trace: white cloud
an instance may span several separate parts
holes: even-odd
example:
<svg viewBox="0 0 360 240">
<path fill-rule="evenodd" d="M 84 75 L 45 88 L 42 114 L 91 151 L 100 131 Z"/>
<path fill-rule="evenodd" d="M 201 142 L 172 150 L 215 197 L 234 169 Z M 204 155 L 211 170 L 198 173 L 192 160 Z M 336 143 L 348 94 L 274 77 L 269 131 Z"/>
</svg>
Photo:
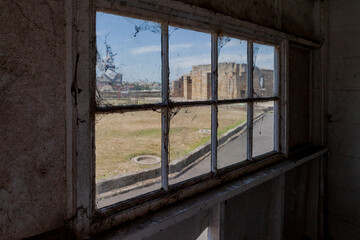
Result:
<svg viewBox="0 0 360 240">
<path fill-rule="evenodd" d="M 265 54 L 259 54 L 256 56 L 256 60 L 255 65 L 258 67 L 268 69 L 274 69 L 274 54 L 272 53 L 269 53 Z"/>
<path fill-rule="evenodd" d="M 141 54 L 153 52 L 160 52 L 161 50 L 161 46 L 159 45 L 148 45 L 150 46 L 145 46 L 131 49 L 130 52 L 133 54 Z"/>
<path fill-rule="evenodd" d="M 219 57 L 218 62 L 233 62 L 242 63 L 246 63 L 247 57 L 246 55 L 232 54 L 222 54 L 220 53 Z"/>
<path fill-rule="evenodd" d="M 191 43 L 182 43 L 178 44 L 172 44 L 174 45 L 170 44 L 169 46 L 169 50 L 171 51 L 174 51 L 183 49 L 192 47 L 194 45 Z"/>
<path fill-rule="evenodd" d="M 150 46 L 145 46 L 131 49 L 130 52 L 133 54 L 141 54 L 155 52 L 160 52 L 161 50 L 161 46 L 159 45 L 148 45 Z M 170 51 L 174 51 L 183 49 L 192 47 L 194 45 L 190 43 L 181 43 L 179 44 L 170 45 L 169 48 Z"/>
<path fill-rule="evenodd" d="M 267 61 L 274 60 L 274 54 L 272 53 L 268 53 L 266 54 L 256 54 L 258 55 L 256 57 L 257 61 Z"/>
<path fill-rule="evenodd" d="M 186 57 L 182 57 L 171 59 L 169 60 L 171 61 L 170 64 L 172 68 L 188 68 L 193 66 L 194 65 L 210 64 L 211 61 L 210 54 L 203 54 L 201 55 L 192 56 Z"/>
<path fill-rule="evenodd" d="M 170 64 L 171 70 L 170 68 L 171 75 L 181 75 L 189 72 L 192 66 L 197 65 L 210 64 L 211 61 L 210 54 L 204 54 L 200 55 L 184 57 L 181 57 L 170 59 Z M 273 69 L 274 59 L 274 55 L 270 53 L 268 54 L 259 54 L 257 57 L 256 66 L 259 67 L 269 69 Z M 247 55 L 231 54 L 220 54 L 219 58 L 219 62 L 228 62 L 247 63 L 246 58 L 247 60 Z M 176 76 L 172 76 L 173 78 Z"/>
</svg>

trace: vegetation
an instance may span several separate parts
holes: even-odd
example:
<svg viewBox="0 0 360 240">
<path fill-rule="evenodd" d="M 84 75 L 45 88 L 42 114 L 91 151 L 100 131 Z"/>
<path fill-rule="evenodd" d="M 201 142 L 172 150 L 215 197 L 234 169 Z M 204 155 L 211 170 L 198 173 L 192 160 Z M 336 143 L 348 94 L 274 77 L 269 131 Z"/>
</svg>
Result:
<svg viewBox="0 0 360 240">
<path fill-rule="evenodd" d="M 135 156 L 147 154 L 161 156 L 161 113 L 154 111 L 141 111 L 121 114 L 117 113 L 105 115 L 100 113 L 96 117 L 96 127 L 95 131 L 96 147 L 96 179 L 107 178 L 119 174 L 134 172 L 150 166 L 139 165 L 129 160 Z M 197 147 L 209 141 L 211 136 L 210 132 L 211 126 L 211 108 L 208 106 L 184 108 L 178 110 L 173 113 L 170 123 L 169 141 L 170 146 L 169 152 L 170 162 L 188 153 Z M 241 106 L 235 105 L 231 106 L 219 107 L 218 126 L 218 136 L 246 121 L 246 111 Z"/>
</svg>

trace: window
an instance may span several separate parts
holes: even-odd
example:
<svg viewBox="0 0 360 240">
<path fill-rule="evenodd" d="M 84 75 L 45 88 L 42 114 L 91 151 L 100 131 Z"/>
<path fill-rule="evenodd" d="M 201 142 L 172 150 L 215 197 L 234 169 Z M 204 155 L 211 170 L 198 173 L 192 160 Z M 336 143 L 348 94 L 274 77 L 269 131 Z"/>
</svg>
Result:
<svg viewBox="0 0 360 240">
<path fill-rule="evenodd" d="M 96 12 L 96 74 L 95 107 L 96 203 L 98 209 L 115 204 L 128 206 L 196 184 L 213 179 L 230 171 L 276 154 L 280 149 L 279 69 L 277 62 L 279 54 L 279 43 L 257 42 L 225 29 L 220 34 L 208 27 L 204 28 L 177 22 L 158 21 L 150 16 L 143 18 L 129 17 L 125 14 L 110 14 L 100 11 Z"/>
</svg>

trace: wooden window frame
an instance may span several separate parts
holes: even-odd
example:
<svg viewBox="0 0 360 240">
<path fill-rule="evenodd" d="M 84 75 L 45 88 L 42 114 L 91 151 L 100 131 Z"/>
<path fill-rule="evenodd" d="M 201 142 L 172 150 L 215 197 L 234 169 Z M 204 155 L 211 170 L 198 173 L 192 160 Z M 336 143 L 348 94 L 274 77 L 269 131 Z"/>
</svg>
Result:
<svg viewBox="0 0 360 240">
<path fill-rule="evenodd" d="M 247 173 L 256 171 L 286 158 L 288 154 L 288 82 L 289 40 L 310 47 L 319 47 L 319 44 L 271 29 L 250 23 L 174 1 L 148 0 L 107 0 L 81 1 L 66 1 L 66 42 L 67 50 L 66 54 L 67 98 L 67 134 L 72 137 L 67 138 L 67 193 L 67 219 L 74 219 L 71 224 L 79 236 L 86 236 L 109 228 L 165 206 L 237 179 Z M 211 173 L 190 179 L 185 182 L 169 186 L 167 175 L 168 171 L 167 160 L 167 153 L 162 145 L 162 189 L 154 193 L 145 194 L 133 199 L 99 209 L 95 205 L 95 181 L 94 122 L 95 112 L 117 112 L 143 110 L 157 108 L 162 109 L 162 121 L 168 123 L 168 108 L 186 106 L 199 106 L 202 105 L 211 105 L 212 112 L 211 149 Z M 162 23 L 162 64 L 163 100 L 161 104 L 148 104 L 140 106 L 125 106 L 106 108 L 95 106 L 95 66 L 96 62 L 95 29 L 95 17 L 97 11 L 124 16 L 156 21 Z M 168 92 L 168 51 L 167 25 L 182 27 L 203 32 L 211 33 L 212 49 L 211 53 L 212 71 L 212 99 L 205 101 L 181 102 L 170 102 Z M 216 92 L 217 84 L 217 41 L 220 34 L 248 41 L 248 89 L 252 88 L 252 46 L 254 42 L 275 46 L 276 50 L 275 58 L 274 97 L 253 98 L 251 89 L 246 99 L 218 100 Z M 217 169 L 217 133 L 217 105 L 232 103 L 246 103 L 250 105 L 248 109 L 248 160 L 221 169 Z M 252 158 L 252 108 L 253 102 L 274 101 L 275 120 L 274 151 Z M 166 144 L 168 136 L 168 124 L 163 129 L 162 144 Z"/>
</svg>

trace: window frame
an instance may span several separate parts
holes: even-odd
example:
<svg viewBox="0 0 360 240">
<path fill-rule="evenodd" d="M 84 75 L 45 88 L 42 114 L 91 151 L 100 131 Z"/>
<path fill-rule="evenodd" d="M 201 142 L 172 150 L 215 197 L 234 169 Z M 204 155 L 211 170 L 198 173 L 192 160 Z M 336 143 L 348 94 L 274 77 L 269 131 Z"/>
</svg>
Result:
<svg viewBox="0 0 360 240">
<path fill-rule="evenodd" d="M 221 34 L 213 29 L 200 27 L 201 22 L 196 19 L 189 19 L 184 23 L 178 20 L 170 21 L 169 19 L 155 18 L 152 12 L 149 16 L 147 13 L 139 14 L 126 9 L 119 10 L 107 9 L 95 5 L 95 13 L 100 12 L 108 13 L 126 17 L 131 17 L 142 20 L 147 20 L 157 22 L 161 25 L 162 85 L 162 103 L 149 104 L 97 107 L 95 103 L 94 113 L 106 113 L 144 111 L 149 111 L 154 109 L 161 110 L 162 135 L 161 144 L 161 189 L 146 193 L 99 209 L 95 209 L 95 217 L 99 218 L 110 215 L 113 211 L 122 212 L 140 204 L 145 204 L 150 201 L 180 190 L 185 190 L 196 184 L 208 181 L 215 177 L 218 177 L 239 168 L 245 167 L 259 161 L 266 161 L 266 158 L 277 155 L 281 155 L 280 148 L 280 133 L 279 122 L 280 116 L 279 107 L 280 103 L 279 90 L 279 74 L 280 69 L 279 62 L 281 42 L 276 39 L 268 38 L 251 38 L 243 33 L 235 34 L 227 29 L 221 29 Z M 168 153 L 169 139 L 170 109 L 177 107 L 183 107 L 204 106 L 211 105 L 211 172 L 200 175 L 170 186 L 168 177 L 169 175 Z M 169 26 L 176 27 L 208 33 L 211 35 L 211 99 L 179 102 L 170 101 L 169 90 L 169 45 L 168 32 Z M 233 103 L 247 103 L 247 159 L 238 163 L 219 169 L 217 167 L 217 127 L 218 122 L 217 115 L 218 105 L 232 104 Z M 219 37 L 224 35 L 235 38 L 247 41 L 247 90 L 248 94 L 246 98 L 230 99 L 218 100 L 217 95 L 218 41 Z M 275 48 L 274 57 L 274 94 L 270 97 L 253 97 L 253 43 L 269 45 Z M 274 102 L 274 150 L 258 156 L 253 157 L 253 112 L 254 103 L 272 101 Z M 91 130 L 94 131 L 94 125 Z M 210 187 L 202 191 L 212 188 Z"/>
<path fill-rule="evenodd" d="M 198 176 L 201 178 L 210 178 L 219 174 L 217 165 L 218 161 L 217 151 L 218 145 L 217 135 L 218 115 L 218 106 L 227 104 L 240 103 L 247 103 L 247 158 L 245 161 L 253 161 L 253 122 L 254 116 L 253 111 L 255 103 L 265 102 L 270 101 L 274 102 L 274 131 L 273 135 L 274 139 L 273 150 L 264 154 L 267 156 L 280 153 L 279 132 L 278 120 L 279 118 L 279 100 L 278 77 L 279 67 L 277 61 L 280 45 L 267 45 L 274 47 L 274 51 L 273 96 L 263 97 L 253 97 L 253 78 L 253 46 L 255 42 L 252 40 L 245 40 L 247 43 L 247 98 L 226 99 L 218 100 L 218 93 L 218 43 L 219 37 L 224 36 L 214 32 L 211 33 L 211 78 L 212 82 L 211 87 L 211 99 L 207 100 L 195 100 L 179 102 L 171 101 L 169 91 L 169 38 L 168 31 L 170 24 L 161 21 L 161 43 L 162 75 L 161 79 L 162 87 L 162 103 L 133 105 L 105 106 L 95 106 L 95 113 L 120 113 L 151 110 L 161 110 L 161 124 L 162 128 L 161 133 L 161 189 L 167 192 L 169 191 L 169 154 L 167 150 L 169 146 L 170 113 L 171 109 L 179 107 L 211 106 L 211 172 Z M 133 202 L 133 198 L 118 203 L 125 205 L 129 202 Z M 174 189 L 180 189 L 184 182 L 178 184 L 174 184 Z M 156 194 L 162 190 L 157 190 L 147 194 Z M 175 25 L 184 29 L 186 26 Z M 257 159 L 263 159 L 260 155 Z M 134 198 L 141 198 L 142 195 Z M 128 15 L 119 15 L 126 17 Z"/>
<path fill-rule="evenodd" d="M 67 56 L 72 55 L 67 59 L 68 65 L 67 80 L 67 95 L 73 100 L 68 100 L 68 107 L 77 111 L 67 112 L 73 118 L 68 121 L 68 131 L 76 130 L 73 139 L 66 139 L 74 143 L 75 147 L 70 143 L 66 149 L 70 152 L 67 163 L 67 177 L 68 181 L 67 190 L 71 193 L 66 201 L 71 210 L 67 213 L 68 217 L 75 215 L 74 227 L 82 234 L 88 234 L 104 230 L 164 206 L 194 195 L 238 178 L 243 175 L 265 167 L 282 160 L 288 156 L 288 62 L 289 40 L 311 47 L 318 47 L 318 44 L 287 34 L 250 23 L 174 1 L 128 0 L 123 1 L 109 0 L 108 1 L 96 0 L 90 2 L 84 1 L 78 1 L 76 7 L 69 5 L 67 9 L 67 22 L 76 23 L 77 29 L 67 29 Z M 99 209 L 95 208 L 95 165 L 94 142 L 94 115 L 100 109 L 95 109 L 95 66 L 96 62 L 95 29 L 95 21 L 96 11 L 162 22 L 162 26 L 169 25 L 182 27 L 203 32 L 212 32 L 212 42 L 217 40 L 215 34 L 238 38 L 253 42 L 276 45 L 275 67 L 278 81 L 274 81 L 278 90 L 274 102 L 278 102 L 275 107 L 279 114 L 276 123 L 278 133 L 275 141 L 277 154 L 272 153 L 259 156 L 253 159 L 250 164 L 246 161 L 218 170 L 214 167 L 217 163 L 212 163 L 212 171 L 209 176 L 196 177 L 184 183 L 175 185 L 168 193 L 161 189 L 156 195 L 148 194 L 132 199 L 133 203 L 127 202 L 113 205 Z M 218 100 L 198 101 L 188 103 L 172 103 L 176 105 L 209 105 L 216 106 Z M 274 100 L 272 99 L 264 98 L 234 100 L 236 102 L 241 102 Z M 221 100 L 224 104 L 235 102 L 232 100 Z M 214 82 L 216 77 L 212 77 L 212 86 L 217 86 Z M 212 110 L 212 118 L 216 118 L 215 110 Z M 211 148 L 216 154 L 216 145 Z M 214 54 L 212 49 L 212 61 L 214 61 Z M 152 106 L 143 106 L 144 110 Z M 116 111 L 117 109 L 111 109 L 107 111 Z M 139 107 L 128 106 L 134 109 Z M 162 74 L 168 74 L 164 70 Z"/>
</svg>

